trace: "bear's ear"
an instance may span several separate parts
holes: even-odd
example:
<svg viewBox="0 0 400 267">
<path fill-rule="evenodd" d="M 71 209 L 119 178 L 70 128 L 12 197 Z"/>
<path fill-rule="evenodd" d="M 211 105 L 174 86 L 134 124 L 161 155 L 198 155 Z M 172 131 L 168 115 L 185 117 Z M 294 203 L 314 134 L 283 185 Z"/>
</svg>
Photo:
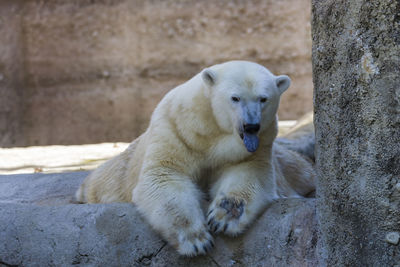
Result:
<svg viewBox="0 0 400 267">
<path fill-rule="evenodd" d="M 204 69 L 202 73 L 202 78 L 205 83 L 209 86 L 211 87 L 212 86 L 216 83 L 217 76 L 215 72 L 216 71 L 214 71 L 210 69 Z"/>
<path fill-rule="evenodd" d="M 285 75 L 279 75 L 281 76 L 277 76 L 275 81 L 278 89 L 279 90 L 281 94 L 288 89 L 291 83 L 291 81 L 289 77 Z"/>
</svg>

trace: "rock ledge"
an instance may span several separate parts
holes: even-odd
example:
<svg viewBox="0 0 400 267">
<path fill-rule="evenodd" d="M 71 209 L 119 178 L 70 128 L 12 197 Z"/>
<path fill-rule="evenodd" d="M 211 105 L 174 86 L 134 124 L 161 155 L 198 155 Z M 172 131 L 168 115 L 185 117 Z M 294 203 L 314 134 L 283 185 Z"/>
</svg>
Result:
<svg viewBox="0 0 400 267">
<path fill-rule="evenodd" d="M 181 257 L 168 245 L 142 220 L 134 206 L 128 203 L 100 204 L 70 204 L 73 193 L 88 172 L 77 172 L 73 173 L 12 175 L 0 176 L 0 266 L 68 266 L 73 265 L 88 266 L 317 266 L 316 251 L 317 235 L 316 230 L 315 199 L 282 199 L 271 205 L 243 236 L 235 238 L 216 236 L 216 248 L 209 255 L 192 258 Z"/>
</svg>

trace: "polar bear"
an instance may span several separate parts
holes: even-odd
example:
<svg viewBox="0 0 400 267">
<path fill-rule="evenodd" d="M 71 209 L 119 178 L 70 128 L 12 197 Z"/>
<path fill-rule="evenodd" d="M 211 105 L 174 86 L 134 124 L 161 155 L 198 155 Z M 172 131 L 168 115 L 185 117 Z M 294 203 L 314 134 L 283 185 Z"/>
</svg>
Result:
<svg viewBox="0 0 400 267">
<path fill-rule="evenodd" d="M 133 202 L 139 211 L 152 227 L 162 235 L 180 254 L 191 256 L 208 252 L 214 245 L 211 233 L 222 233 L 233 236 L 242 233 L 263 209 L 276 198 L 293 196 L 298 197 L 313 190 L 313 171 L 310 163 L 299 155 L 274 142 L 277 132 L 277 111 L 281 94 L 290 86 L 290 78 L 285 75 L 276 76 L 264 67 L 255 63 L 244 61 L 232 61 L 208 67 L 185 83 L 168 92 L 153 112 L 148 129 L 139 137 L 122 153 L 106 162 L 91 173 L 84 181 L 76 194 L 77 201 L 93 203 Z M 211 200 L 206 213 L 202 209 L 202 201 L 207 197 Z"/>
</svg>

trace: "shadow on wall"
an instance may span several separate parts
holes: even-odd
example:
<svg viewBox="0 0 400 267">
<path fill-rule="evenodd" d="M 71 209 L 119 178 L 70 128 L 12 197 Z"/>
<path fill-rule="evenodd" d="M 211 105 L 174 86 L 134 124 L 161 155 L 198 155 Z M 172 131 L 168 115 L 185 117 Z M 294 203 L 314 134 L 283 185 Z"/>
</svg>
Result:
<svg viewBox="0 0 400 267">
<path fill-rule="evenodd" d="M 0 147 L 60 144 L 78 144 L 121 141 L 129 142 L 145 130 L 151 113 L 158 102 L 167 91 L 190 78 L 207 66 L 233 59 L 252 60 L 264 65 L 277 74 L 288 74 L 292 79 L 292 86 L 283 97 L 279 114 L 281 119 L 295 119 L 312 109 L 311 48 L 310 25 L 310 0 L 259 1 L 253 0 L 234 4 L 230 1 L 175 1 L 171 0 L 159 2 L 116 0 L 96 2 L 83 0 L 46 2 L 40 1 L 10 1 L 0 2 L 0 107 Z"/>
</svg>

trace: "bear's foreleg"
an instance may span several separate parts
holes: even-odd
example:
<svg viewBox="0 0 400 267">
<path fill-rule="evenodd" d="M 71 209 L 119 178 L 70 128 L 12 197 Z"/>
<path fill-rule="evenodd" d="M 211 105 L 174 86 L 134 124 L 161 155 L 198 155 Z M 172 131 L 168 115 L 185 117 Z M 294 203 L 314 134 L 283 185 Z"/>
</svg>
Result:
<svg viewBox="0 0 400 267">
<path fill-rule="evenodd" d="M 211 190 L 212 202 L 209 207 L 207 217 L 208 226 L 211 231 L 215 233 L 224 233 L 231 236 L 235 236 L 243 232 L 246 228 L 265 207 L 275 197 L 274 193 L 275 186 L 272 180 L 266 179 L 266 170 L 255 167 L 250 163 L 242 163 L 242 164 L 230 167 L 224 171 L 217 182 L 213 186 Z"/>
<path fill-rule="evenodd" d="M 213 239 L 208 230 L 205 223 L 205 218 L 200 206 L 201 193 L 190 179 L 190 178 L 176 173 L 160 174 L 164 171 L 157 171 L 157 173 L 148 173 L 143 175 L 133 192 L 133 201 L 141 213 L 155 230 L 159 232 L 181 255 L 194 256 L 198 254 L 204 254 L 212 249 L 214 245 Z"/>
</svg>

